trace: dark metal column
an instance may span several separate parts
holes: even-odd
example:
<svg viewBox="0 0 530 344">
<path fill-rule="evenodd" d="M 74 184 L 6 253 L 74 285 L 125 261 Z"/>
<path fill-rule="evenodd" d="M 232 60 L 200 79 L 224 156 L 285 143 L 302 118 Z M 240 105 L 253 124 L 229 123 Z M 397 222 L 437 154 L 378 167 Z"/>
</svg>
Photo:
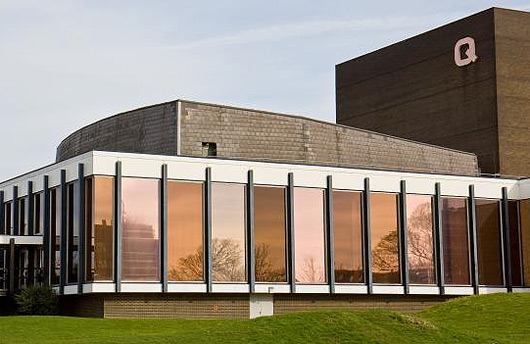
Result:
<svg viewBox="0 0 530 344">
<path fill-rule="evenodd" d="M 34 206 L 33 187 L 33 183 L 32 181 L 28 181 L 27 188 L 27 208 L 26 210 L 28 218 L 28 231 L 27 235 L 33 236 L 35 232 L 34 227 L 35 227 L 34 220 Z"/>
<path fill-rule="evenodd" d="M 294 251 L 295 247 L 294 226 L 294 176 L 291 171 L 288 175 L 287 200 L 287 213 L 286 211 L 287 219 L 287 250 L 288 258 L 287 256 L 288 279 L 291 289 L 291 293 L 296 293 L 296 285 L 295 256 Z"/>
<path fill-rule="evenodd" d="M 67 267 L 67 237 L 68 233 L 67 226 L 67 197 L 66 174 L 66 170 L 62 169 L 60 173 L 60 229 L 58 230 L 61 234 L 60 251 L 60 279 L 59 294 L 64 294 L 64 286 L 66 285 Z"/>
<path fill-rule="evenodd" d="M 15 239 L 11 237 L 9 244 L 9 272 L 8 270 L 9 278 L 9 282 L 8 293 L 12 295 L 15 291 L 15 277 L 16 279 L 15 270 Z"/>
<path fill-rule="evenodd" d="M 168 171 L 167 164 L 163 164 L 161 170 L 161 214 L 161 259 L 161 275 L 162 291 L 167 293 L 168 289 L 168 183 L 167 179 Z"/>
<path fill-rule="evenodd" d="M 51 254 L 50 235 L 50 197 L 49 182 L 49 178 L 46 174 L 43 178 L 43 191 L 44 213 L 42 214 L 43 218 L 43 239 L 44 261 L 44 275 L 43 277 L 44 283 L 50 285 L 51 283 L 51 269 L 50 258 Z"/>
<path fill-rule="evenodd" d="M 408 259 L 407 218 L 406 191 L 406 181 L 402 180 L 400 183 L 400 201 L 399 214 L 400 224 L 399 233 L 400 243 L 401 277 L 404 288 L 404 292 L 406 295 L 409 294 L 409 268 Z"/>
<path fill-rule="evenodd" d="M 4 192 L 2 189 L 0 192 L 0 234 L 6 234 L 5 220 L 4 207 Z"/>
<path fill-rule="evenodd" d="M 333 218 L 334 214 L 333 205 L 333 192 L 332 175 L 328 176 L 327 177 L 326 200 L 325 204 L 326 210 L 326 231 L 327 261 L 327 265 L 328 281 L 330 288 L 330 292 L 331 294 L 335 293 L 335 282 L 334 259 L 334 223 Z"/>
<path fill-rule="evenodd" d="M 78 179 L 79 195 L 77 204 L 78 208 L 79 216 L 78 222 L 79 234 L 78 250 L 79 252 L 78 275 L 78 294 L 83 294 L 83 285 L 85 278 L 85 272 L 86 264 L 85 266 L 86 256 L 86 212 L 85 177 L 84 164 L 80 163 L 78 166 Z"/>
<path fill-rule="evenodd" d="M 511 256 L 510 235 L 509 220 L 508 201 L 507 188 L 503 186 L 502 191 L 501 216 L 502 222 L 501 224 L 502 226 L 503 251 L 504 271 L 504 279 L 508 292 L 513 292 L 513 286 L 511 266 Z"/>
<path fill-rule="evenodd" d="M 444 266 L 443 245 L 443 241 L 441 207 L 441 190 L 440 183 L 436 183 L 435 186 L 434 209 L 434 219 L 435 239 L 435 243 L 437 282 L 441 295 L 445 295 Z"/>
<path fill-rule="evenodd" d="M 371 247 L 371 238 L 370 215 L 370 182 L 369 178 L 364 178 L 363 205 L 363 244 L 364 267 L 365 275 L 365 282 L 367 286 L 367 293 L 372 295 L 373 291 L 372 264 Z"/>
<path fill-rule="evenodd" d="M 255 293 L 255 253 L 254 230 L 254 192 L 253 171 L 249 169 L 248 173 L 247 190 L 247 203 L 246 201 L 247 209 L 246 213 L 247 225 L 247 278 L 249 286 L 250 293 Z"/>
<path fill-rule="evenodd" d="M 212 197 L 211 172 L 211 168 L 207 166 L 205 173 L 205 240 L 205 259 L 204 263 L 205 273 L 205 280 L 207 287 L 207 292 L 212 292 Z"/>
<path fill-rule="evenodd" d="M 12 208 L 12 225 L 13 230 L 11 234 L 16 236 L 19 235 L 19 222 L 18 215 L 19 211 L 18 200 L 18 186 L 13 186 Z"/>
<path fill-rule="evenodd" d="M 120 160 L 115 163 L 115 183 L 114 202 L 115 212 L 114 216 L 115 232 L 115 248 L 114 252 L 115 270 L 115 274 L 116 292 L 121 292 L 122 268 L 122 239 L 123 235 L 122 220 L 122 204 L 121 200 L 122 188 L 122 164 Z"/>
<path fill-rule="evenodd" d="M 474 185 L 470 185 L 469 188 L 468 208 L 469 218 L 469 223 L 471 254 L 471 262 L 472 284 L 474 290 L 474 294 L 479 294 L 479 281 L 478 260 L 477 241 L 476 218 L 476 206 L 474 190 Z"/>
</svg>

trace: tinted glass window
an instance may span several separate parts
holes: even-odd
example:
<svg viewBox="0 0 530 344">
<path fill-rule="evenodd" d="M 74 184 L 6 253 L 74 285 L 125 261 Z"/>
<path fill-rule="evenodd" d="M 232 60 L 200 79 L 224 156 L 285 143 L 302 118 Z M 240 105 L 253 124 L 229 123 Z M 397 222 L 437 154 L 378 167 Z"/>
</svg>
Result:
<svg viewBox="0 0 530 344">
<path fill-rule="evenodd" d="M 122 279 L 125 281 L 160 281 L 160 276 L 159 225 L 160 221 L 159 216 L 160 212 L 159 199 L 159 181 L 154 179 L 126 178 L 122 178 L 122 209 L 123 243 L 122 247 L 123 263 Z"/>
<path fill-rule="evenodd" d="M 497 200 L 486 200 L 476 199 L 476 206 L 477 230 L 478 269 L 479 267 L 479 284 L 484 285 L 492 285 L 499 286 L 503 284 L 502 254 L 501 247 L 500 214 L 499 210 L 500 202 Z"/>
<path fill-rule="evenodd" d="M 373 283 L 400 283 L 399 250 L 398 219 L 398 198 L 397 194 L 371 193 L 371 209 L 370 213 L 371 229 L 371 240 L 373 279 Z"/>
<path fill-rule="evenodd" d="M 361 201 L 362 197 L 360 192 L 337 191 L 333 191 L 333 210 L 334 232 L 334 259 L 335 279 L 336 283 L 360 283 L 364 282 L 362 252 L 362 238 Z"/>
<path fill-rule="evenodd" d="M 521 234 L 523 267 L 523 271 L 524 281 L 523 279 L 524 286 L 530 286 L 530 200 L 526 199 L 520 202 L 520 214 Z"/>
<path fill-rule="evenodd" d="M 519 217 L 519 201 L 509 201 L 508 204 L 509 224 L 510 250 L 511 255 L 510 260 L 511 272 L 512 286 L 523 286 L 522 270 L 521 247 Z"/>
<path fill-rule="evenodd" d="M 444 266 L 444 274 L 445 284 L 452 285 L 470 285 L 469 255 L 467 206 L 465 198 L 442 198 L 441 201 L 443 246 Z"/>
<path fill-rule="evenodd" d="M 433 229 L 432 197 L 423 195 L 406 195 L 407 215 L 407 243 L 409 274 L 409 282 L 412 284 L 436 284 Z"/>
<path fill-rule="evenodd" d="M 254 220 L 255 232 L 255 273 L 257 282 L 286 282 L 286 243 L 285 239 L 286 231 L 285 202 L 285 188 L 281 187 L 274 187 L 256 186 L 254 189 L 254 206 L 255 216 Z"/>
</svg>

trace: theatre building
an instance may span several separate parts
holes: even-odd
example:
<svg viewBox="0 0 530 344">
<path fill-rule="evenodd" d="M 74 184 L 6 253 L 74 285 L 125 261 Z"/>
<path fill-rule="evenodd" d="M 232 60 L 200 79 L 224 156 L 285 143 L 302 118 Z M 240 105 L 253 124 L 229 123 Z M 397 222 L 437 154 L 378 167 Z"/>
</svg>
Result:
<svg viewBox="0 0 530 344">
<path fill-rule="evenodd" d="M 60 142 L 55 163 L 0 183 L 0 294 L 0 300 L 33 284 L 48 283 L 58 291 L 62 314 L 103 317 L 252 317 L 306 310 L 380 308 L 412 311 L 462 295 L 530 291 L 530 180 L 524 176 L 494 177 L 481 175 L 481 161 L 476 154 L 372 131 L 290 115 L 181 100 L 176 100 L 115 115 L 81 128 Z"/>
</svg>

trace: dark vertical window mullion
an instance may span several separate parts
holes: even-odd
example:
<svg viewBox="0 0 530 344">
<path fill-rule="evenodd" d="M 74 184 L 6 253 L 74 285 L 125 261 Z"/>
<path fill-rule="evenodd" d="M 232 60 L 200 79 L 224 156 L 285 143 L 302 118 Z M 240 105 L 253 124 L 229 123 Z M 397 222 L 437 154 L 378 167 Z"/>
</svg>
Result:
<svg viewBox="0 0 530 344">
<path fill-rule="evenodd" d="M 13 191 L 11 217 L 12 227 L 13 229 L 11 235 L 19 236 L 19 222 L 18 215 L 19 211 L 18 194 L 18 186 L 13 186 Z"/>
<path fill-rule="evenodd" d="M 28 227 L 28 231 L 27 235 L 33 236 L 35 232 L 34 227 L 35 223 L 34 218 L 34 206 L 33 183 L 32 181 L 28 181 L 27 190 L 27 201 L 28 199 L 27 208 Z"/>
<path fill-rule="evenodd" d="M 510 233 L 509 222 L 508 200 L 507 188 L 505 187 L 502 188 L 501 213 L 501 239 L 503 244 L 501 248 L 502 250 L 502 255 L 504 271 L 504 284 L 509 292 L 512 292 L 513 288 L 511 261 Z"/>
<path fill-rule="evenodd" d="M 67 228 L 67 195 L 66 174 L 66 170 L 60 170 L 60 228 L 57 230 L 61 232 L 60 253 L 60 282 L 59 293 L 62 294 L 64 293 L 64 287 L 66 284 L 67 268 L 66 264 L 67 258 L 67 237 L 68 233 Z"/>
<path fill-rule="evenodd" d="M 435 251 L 436 267 L 437 279 L 439 290 L 441 295 L 445 295 L 445 283 L 444 268 L 443 245 L 443 237 L 441 219 L 442 219 L 441 212 L 441 190 L 440 183 L 436 183 L 435 186 L 434 209 L 434 217 L 435 239 Z"/>
<path fill-rule="evenodd" d="M 398 228 L 400 245 L 400 258 L 401 262 L 400 266 L 402 283 L 404 287 L 404 293 L 409 295 L 409 270 L 408 257 L 407 234 L 407 217 L 406 194 L 406 181 L 402 180 L 400 183 L 399 212 L 400 223 Z"/>
<path fill-rule="evenodd" d="M 286 214 L 287 226 L 287 258 L 288 280 L 291 290 L 291 294 L 296 292 L 295 262 L 294 245 L 295 247 L 294 226 L 294 175 L 291 171 L 288 175 L 287 200 L 287 210 Z"/>
<path fill-rule="evenodd" d="M 161 273 L 162 291 L 167 293 L 168 289 L 168 184 L 167 179 L 168 171 L 167 164 L 162 164 L 161 175 L 162 179 L 161 184 L 161 241 Z"/>
<path fill-rule="evenodd" d="M 474 185 L 470 185 L 469 188 L 468 206 L 469 218 L 469 226 L 471 254 L 471 262 L 472 284 L 475 294 L 479 294 L 479 282 L 478 259 L 477 237 L 476 222 L 476 205 L 474 189 Z"/>
<path fill-rule="evenodd" d="M 86 230 L 85 226 L 86 222 L 86 212 L 85 177 L 84 164 L 80 163 L 78 166 L 78 178 L 79 196 L 77 202 L 78 209 L 79 213 L 78 224 L 78 233 L 79 237 L 78 248 L 78 255 L 79 259 L 78 264 L 78 294 L 82 294 L 83 290 L 83 286 L 85 273 L 86 247 L 85 245 L 86 241 Z"/>
<path fill-rule="evenodd" d="M 6 234 L 6 227 L 4 209 L 4 192 L 2 189 L 0 192 L 0 234 Z"/>
<path fill-rule="evenodd" d="M 371 247 L 371 241 L 370 218 L 370 182 L 369 178 L 364 178 L 363 205 L 363 217 L 362 221 L 363 225 L 363 234 L 364 248 L 363 246 L 364 263 L 365 279 L 367 287 L 367 293 L 372 295 L 373 291 L 372 266 Z"/>
<path fill-rule="evenodd" d="M 334 216 L 333 203 L 333 189 L 332 176 L 327 176 L 327 184 L 325 205 L 326 209 L 325 218 L 326 216 L 326 238 L 327 260 L 327 276 L 331 294 L 335 294 L 335 287 L 334 254 L 334 224 L 333 220 Z"/>
<path fill-rule="evenodd" d="M 207 292 L 212 292 L 212 260 L 213 262 L 212 253 L 212 194 L 211 168 L 207 167 L 205 171 L 205 237 L 204 251 L 205 253 L 204 266 L 205 280 L 207 288 Z"/>
<path fill-rule="evenodd" d="M 255 252 L 254 229 L 254 184 L 253 171 L 249 169 L 248 173 L 247 192 L 247 203 L 246 201 L 247 209 L 246 213 L 247 225 L 247 267 L 247 277 L 249 288 L 250 293 L 255 293 Z"/>
<path fill-rule="evenodd" d="M 44 204 L 43 223 L 44 226 L 43 231 L 44 258 L 44 282 L 47 284 L 51 284 L 51 269 L 50 258 L 51 254 L 50 235 L 50 197 L 49 182 L 49 178 L 46 174 L 43 178 L 43 200 Z"/>
<path fill-rule="evenodd" d="M 115 243 L 114 253 L 115 269 L 114 269 L 116 288 L 116 292 L 121 292 L 122 266 L 122 239 L 123 235 L 122 212 L 122 202 L 121 198 L 122 184 L 122 165 L 121 161 L 117 161 L 115 165 L 115 185 L 114 200 L 115 212 L 114 216 L 115 232 Z"/>
</svg>

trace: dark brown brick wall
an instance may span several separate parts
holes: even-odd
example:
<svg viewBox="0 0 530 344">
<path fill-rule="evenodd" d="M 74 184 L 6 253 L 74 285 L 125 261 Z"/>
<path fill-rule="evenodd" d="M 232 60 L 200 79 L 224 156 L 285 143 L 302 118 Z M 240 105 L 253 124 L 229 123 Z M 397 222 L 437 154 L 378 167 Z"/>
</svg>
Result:
<svg viewBox="0 0 530 344">
<path fill-rule="evenodd" d="M 177 137 L 180 137 L 180 155 L 199 157 L 204 156 L 203 142 L 216 142 L 218 157 L 237 159 L 350 167 L 383 169 L 403 171 L 444 173 L 449 174 L 476 175 L 478 170 L 475 155 L 423 144 L 376 133 L 296 116 L 185 101 L 179 101 L 181 105 L 180 119 L 175 118 L 176 101 L 137 110 L 111 117 L 84 128 L 70 135 L 58 148 L 57 159 L 61 160 L 92 150 L 103 150 L 171 155 L 177 155 Z"/>
<path fill-rule="evenodd" d="M 494 10 L 491 9 L 477 14 L 340 64 L 336 68 L 337 123 L 348 125 L 451 148 L 472 152 L 478 155 L 479 164 L 483 172 L 496 172 L 499 168 L 496 105 Z M 478 59 L 474 64 L 459 68 L 454 62 L 454 46 L 457 41 L 469 35 L 475 39 Z"/>
<path fill-rule="evenodd" d="M 504 174 L 517 175 L 530 175 L 530 13 L 497 9 L 495 13 L 497 89 L 499 150 L 500 172 Z"/>
<path fill-rule="evenodd" d="M 320 310 L 358 310 L 381 309 L 397 311 L 407 313 L 416 312 L 446 301 L 452 297 L 436 295 L 431 296 L 413 295 L 387 295 L 389 296 L 381 295 L 275 295 L 274 300 L 274 314 L 282 314 L 296 312 Z"/>
</svg>

